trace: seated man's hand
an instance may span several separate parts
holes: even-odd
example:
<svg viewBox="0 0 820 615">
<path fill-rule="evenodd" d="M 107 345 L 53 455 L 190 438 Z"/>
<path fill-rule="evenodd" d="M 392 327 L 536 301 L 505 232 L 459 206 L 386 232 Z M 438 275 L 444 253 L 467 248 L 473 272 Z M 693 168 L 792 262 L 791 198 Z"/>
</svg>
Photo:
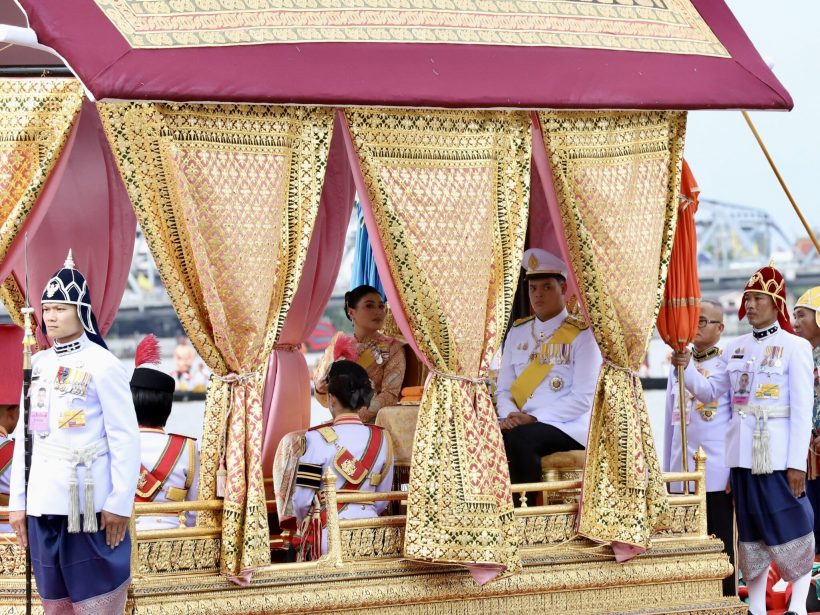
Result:
<svg viewBox="0 0 820 615">
<path fill-rule="evenodd" d="M 525 424 L 537 422 L 537 419 L 533 416 L 529 414 L 522 412 L 511 412 L 508 418 L 513 424 L 513 428 Z"/>
<path fill-rule="evenodd" d="M 691 353 L 689 349 L 685 349 L 682 351 L 673 351 L 671 361 L 672 365 L 676 367 L 681 367 L 685 368 L 688 364 L 690 360 Z"/>
</svg>

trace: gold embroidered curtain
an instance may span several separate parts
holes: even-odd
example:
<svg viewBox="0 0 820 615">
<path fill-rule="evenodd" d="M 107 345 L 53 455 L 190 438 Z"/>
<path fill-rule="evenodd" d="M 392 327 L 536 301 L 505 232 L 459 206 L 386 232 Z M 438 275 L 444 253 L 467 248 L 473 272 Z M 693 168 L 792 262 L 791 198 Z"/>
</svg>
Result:
<svg viewBox="0 0 820 615">
<path fill-rule="evenodd" d="M 43 78 L 29 79 L 9 78 L 0 80 L 0 264 L 4 261 L 14 241 L 40 196 L 48 178 L 61 155 L 80 111 L 84 96 L 81 84 L 77 80 Z M 22 319 L 19 308 L 23 301 L 22 293 L 13 277 L 9 276 L 0 287 L 0 296 L 14 322 L 22 327 Z"/>
<path fill-rule="evenodd" d="M 572 263 L 604 361 L 599 378 L 592 412 L 579 532 L 592 539 L 647 548 L 651 531 L 666 519 L 668 506 L 640 381 L 635 373 L 644 356 L 662 298 L 676 221 L 686 114 L 676 112 L 540 112 L 539 117 Z"/>
<path fill-rule="evenodd" d="M 222 570 L 235 576 L 271 561 L 261 459 L 263 370 L 273 349 L 298 283 L 318 208 L 332 129 L 333 110 L 303 107 L 189 104 L 99 103 L 100 114 L 138 218 L 174 308 L 200 356 L 214 372 L 208 390 L 200 470 L 200 498 L 215 498 L 217 471 L 222 453 L 227 469 L 222 526 Z"/>
<path fill-rule="evenodd" d="M 526 113 L 359 109 L 346 111 L 353 145 L 361 170 L 379 237 L 401 305 L 395 313 L 405 335 L 411 337 L 433 373 L 421 403 L 413 450 L 404 551 L 407 557 L 426 561 L 497 565 L 515 571 L 519 563 L 507 464 L 494 406 L 483 379 L 504 333 L 518 276 L 527 223 L 531 146 L 530 123 Z"/>
</svg>

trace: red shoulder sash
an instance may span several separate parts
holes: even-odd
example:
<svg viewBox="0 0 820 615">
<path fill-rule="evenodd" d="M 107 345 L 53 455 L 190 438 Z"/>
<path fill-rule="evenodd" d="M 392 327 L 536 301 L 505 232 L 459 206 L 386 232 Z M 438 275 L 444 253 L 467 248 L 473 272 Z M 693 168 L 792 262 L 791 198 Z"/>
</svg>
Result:
<svg viewBox="0 0 820 615">
<path fill-rule="evenodd" d="M 0 474 L 4 473 L 10 466 L 13 458 L 14 444 L 14 440 L 5 440 L 0 446 Z"/>
<path fill-rule="evenodd" d="M 141 464 L 135 498 L 135 502 L 149 502 L 154 500 L 179 460 L 185 448 L 187 437 L 169 433 L 168 441 L 155 466 L 151 471 Z"/>
</svg>

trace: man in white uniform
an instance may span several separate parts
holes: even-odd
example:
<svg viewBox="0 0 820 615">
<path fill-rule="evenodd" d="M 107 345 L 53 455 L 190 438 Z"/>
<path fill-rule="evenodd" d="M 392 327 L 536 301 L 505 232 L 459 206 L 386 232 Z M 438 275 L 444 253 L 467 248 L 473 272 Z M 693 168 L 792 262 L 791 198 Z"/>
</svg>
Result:
<svg viewBox="0 0 820 615">
<path fill-rule="evenodd" d="M 708 387 L 693 394 L 686 392 L 685 399 L 689 468 L 693 466 L 692 457 L 698 448 L 702 447 L 707 456 L 706 477 L 707 501 L 707 530 L 722 540 L 733 567 L 735 562 L 734 541 L 734 510 L 731 496 L 727 491 L 729 471 L 724 459 L 724 449 L 726 433 L 731 416 L 730 398 L 728 392 L 715 401 L 709 401 L 712 391 Z M 693 356 L 696 370 L 705 377 L 725 370 L 725 362 L 718 344 L 724 328 L 722 307 L 718 301 L 704 299 L 701 304 L 701 312 L 694 347 Z M 679 389 L 676 367 L 671 367 L 668 380 L 666 402 L 666 417 L 664 471 L 682 472 L 680 422 Z M 735 575 L 724 578 L 723 591 L 726 596 L 736 595 Z M 672 484 L 672 492 L 682 492 L 682 483 Z"/>
<path fill-rule="evenodd" d="M 130 384 L 140 431 L 141 464 L 135 501 L 140 502 L 170 502 L 192 501 L 197 499 L 199 457 L 195 439 L 181 435 L 166 433 L 165 426 L 172 410 L 173 398 L 176 383 L 174 378 L 156 368 L 160 361 L 160 348 L 155 336 L 149 335 L 138 345 L 135 360 L 136 367 L 133 373 Z M 175 512 L 162 515 L 140 516 L 135 523 L 138 530 L 175 528 L 179 526 L 179 516 Z M 196 514 L 189 511 L 186 515 L 186 525 L 191 526 L 195 523 Z"/>
<path fill-rule="evenodd" d="M 511 483 L 539 482 L 541 477 L 541 457 L 555 452 L 585 449 L 591 410 L 602 358 L 593 335 L 581 317 L 568 314 L 565 304 L 567 269 L 562 260 L 545 250 L 534 248 L 524 252 L 522 262 L 526 275 L 530 302 L 535 315 L 515 321 L 504 343 L 496 396 L 499 419 L 510 469 Z M 527 493 L 528 505 L 535 504 L 535 493 Z"/>
<path fill-rule="evenodd" d="M 10 499 L 10 521 L 21 546 L 29 545 L 35 578 L 45 613 L 72 613 L 122 614 L 130 579 L 130 540 L 127 531 L 139 469 L 139 434 L 128 383 L 128 374 L 117 358 L 106 349 L 91 308 L 89 290 L 82 274 L 76 270 L 70 253 L 64 267 L 48 280 L 42 295 L 42 329 L 55 342 L 53 347 L 33 355 L 32 392 L 44 387 L 46 400 L 43 410 L 32 407 L 27 428 L 33 433 L 32 461 L 29 482 L 25 485 L 23 447 L 15 447 Z M 24 425 L 19 421 L 15 438 L 22 442 Z"/>
<path fill-rule="evenodd" d="M 14 430 L 20 415 L 19 408 L 22 392 L 22 344 L 23 330 L 15 325 L 0 325 L 0 506 L 8 506 L 9 501 L 11 470 L 15 441 L 9 437 Z M 0 513 L 0 533 L 12 532 L 7 513 Z"/>
<path fill-rule="evenodd" d="M 754 615 L 765 615 L 767 575 L 771 561 L 775 562 L 782 577 L 793 584 L 788 613 L 805 614 L 814 555 L 813 513 L 805 488 L 813 400 L 812 355 L 810 343 L 793 334 L 786 303 L 786 285 L 782 274 L 771 265 L 756 272 L 747 283 L 738 317 L 747 317 L 754 330 L 727 344 L 724 354 L 727 368 L 705 378 L 689 360 L 689 350 L 673 355 L 673 365 L 686 365 L 684 380 L 686 387 L 700 399 L 716 400 L 729 390 L 732 413 L 726 436 L 725 460 L 730 469 L 730 484 L 735 504 L 739 539 L 738 548 L 739 567 L 749 588 L 750 612 Z M 710 387 L 711 395 L 704 394 Z"/>
</svg>

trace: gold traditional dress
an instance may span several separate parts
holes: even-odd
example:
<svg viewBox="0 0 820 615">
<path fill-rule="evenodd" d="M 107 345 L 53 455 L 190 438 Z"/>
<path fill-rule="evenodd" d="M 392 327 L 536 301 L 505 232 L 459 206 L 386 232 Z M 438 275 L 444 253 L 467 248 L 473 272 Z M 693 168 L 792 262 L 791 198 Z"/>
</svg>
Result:
<svg viewBox="0 0 820 615">
<path fill-rule="evenodd" d="M 374 413 L 383 407 L 395 405 L 399 400 L 406 367 L 404 344 L 394 338 L 378 334 L 365 342 L 354 341 L 358 356 L 357 362 L 367 371 L 376 393 L 368 408 Z M 349 340 L 351 336 L 339 332 L 333 339 L 315 369 L 313 378 L 316 399 L 327 408 L 326 377 L 331 364 L 334 360 L 334 354 L 337 343 L 343 336 Z"/>
</svg>

